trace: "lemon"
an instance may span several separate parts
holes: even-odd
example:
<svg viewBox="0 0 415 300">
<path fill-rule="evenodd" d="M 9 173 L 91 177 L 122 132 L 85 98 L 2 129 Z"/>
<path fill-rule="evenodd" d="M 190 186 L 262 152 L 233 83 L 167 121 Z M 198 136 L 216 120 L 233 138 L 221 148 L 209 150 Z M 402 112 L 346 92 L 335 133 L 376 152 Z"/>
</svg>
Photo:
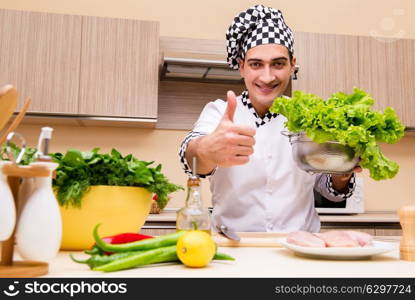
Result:
<svg viewBox="0 0 415 300">
<path fill-rule="evenodd" d="M 207 233 L 202 231 L 196 230 L 186 231 L 186 233 L 180 237 L 177 243 L 177 255 L 182 263 L 189 267 L 203 267 L 207 265 L 213 258 L 215 254 L 216 250 L 216 245 L 214 241 L 211 236 Z"/>
</svg>

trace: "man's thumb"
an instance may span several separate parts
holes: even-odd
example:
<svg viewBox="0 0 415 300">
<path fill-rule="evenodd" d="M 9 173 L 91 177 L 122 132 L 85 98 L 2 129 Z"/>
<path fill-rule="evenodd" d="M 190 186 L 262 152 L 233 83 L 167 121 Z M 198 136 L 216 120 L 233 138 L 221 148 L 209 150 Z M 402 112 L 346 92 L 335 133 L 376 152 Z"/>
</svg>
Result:
<svg viewBox="0 0 415 300">
<path fill-rule="evenodd" d="M 226 119 L 233 122 L 233 119 L 237 104 L 236 97 L 235 93 L 232 91 L 228 91 L 227 94 L 227 107 L 225 112 L 224 119 Z"/>
</svg>

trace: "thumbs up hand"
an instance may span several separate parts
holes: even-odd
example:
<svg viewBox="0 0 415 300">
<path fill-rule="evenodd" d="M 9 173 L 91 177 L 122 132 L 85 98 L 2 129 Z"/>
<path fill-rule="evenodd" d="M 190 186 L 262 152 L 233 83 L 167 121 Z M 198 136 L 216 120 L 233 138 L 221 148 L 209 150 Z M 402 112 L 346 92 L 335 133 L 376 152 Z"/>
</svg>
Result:
<svg viewBox="0 0 415 300">
<path fill-rule="evenodd" d="M 253 127 L 245 125 L 238 125 L 234 123 L 234 116 L 237 105 L 237 101 L 234 92 L 228 90 L 227 97 L 227 108 L 219 124 L 213 133 L 201 139 L 197 150 L 199 159 L 205 164 L 213 166 L 227 167 L 245 164 L 249 161 L 249 157 L 253 152 L 253 147 L 255 143 L 254 134 L 255 136 L 256 131 Z"/>
<path fill-rule="evenodd" d="M 227 107 L 224 115 L 222 119 L 222 120 L 226 120 L 232 122 L 233 122 L 233 119 L 237 104 L 236 96 L 235 95 L 233 91 L 228 91 L 227 94 Z"/>
</svg>

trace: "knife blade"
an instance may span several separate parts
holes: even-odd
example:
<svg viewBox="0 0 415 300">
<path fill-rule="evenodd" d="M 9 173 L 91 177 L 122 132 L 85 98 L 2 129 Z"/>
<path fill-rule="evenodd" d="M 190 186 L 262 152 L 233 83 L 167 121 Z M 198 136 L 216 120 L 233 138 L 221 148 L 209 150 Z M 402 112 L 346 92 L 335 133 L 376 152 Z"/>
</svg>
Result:
<svg viewBox="0 0 415 300">
<path fill-rule="evenodd" d="M 227 238 L 236 241 L 240 241 L 240 237 L 233 231 L 228 228 L 227 226 L 223 225 L 218 225 L 216 226 L 219 232 Z"/>
</svg>

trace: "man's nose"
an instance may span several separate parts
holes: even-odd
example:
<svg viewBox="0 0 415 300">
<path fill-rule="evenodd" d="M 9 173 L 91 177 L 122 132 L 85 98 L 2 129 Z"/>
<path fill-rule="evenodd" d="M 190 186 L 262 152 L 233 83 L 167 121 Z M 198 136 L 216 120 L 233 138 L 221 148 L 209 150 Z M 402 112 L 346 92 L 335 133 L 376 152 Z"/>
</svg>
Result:
<svg viewBox="0 0 415 300">
<path fill-rule="evenodd" d="M 260 80 L 265 83 L 269 83 L 275 81 L 276 77 L 274 73 L 271 69 L 270 67 L 265 67 L 263 70 L 262 74 L 261 72 Z"/>
</svg>

